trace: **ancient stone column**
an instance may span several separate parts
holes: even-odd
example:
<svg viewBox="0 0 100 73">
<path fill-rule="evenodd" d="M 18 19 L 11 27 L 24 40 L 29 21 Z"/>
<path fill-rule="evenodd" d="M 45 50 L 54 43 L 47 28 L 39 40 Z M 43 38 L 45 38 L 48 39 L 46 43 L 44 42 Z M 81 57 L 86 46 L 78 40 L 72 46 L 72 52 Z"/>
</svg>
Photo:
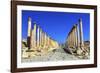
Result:
<svg viewBox="0 0 100 73">
<path fill-rule="evenodd" d="M 73 48 L 75 44 L 75 39 L 74 30 L 74 26 L 71 33 L 71 38 L 72 36 L 71 40 L 73 40 L 71 42 Z"/>
<path fill-rule="evenodd" d="M 47 36 L 45 32 L 44 35 L 44 47 L 48 46 L 46 45 L 47 41 Z"/>
<path fill-rule="evenodd" d="M 48 37 L 48 46 L 50 49 L 50 37 Z"/>
<path fill-rule="evenodd" d="M 46 44 L 48 48 L 49 44 L 49 37 L 48 34 L 46 39 L 47 41 L 47 43 Z"/>
<path fill-rule="evenodd" d="M 44 43 L 44 33 L 45 32 L 41 31 L 41 45 L 43 49 Z"/>
<path fill-rule="evenodd" d="M 78 24 L 76 24 L 76 28 L 77 40 L 77 48 L 79 48 L 80 42 L 79 31 Z"/>
<path fill-rule="evenodd" d="M 75 49 L 77 45 L 77 36 L 76 29 L 76 25 L 74 25 L 74 45 Z"/>
<path fill-rule="evenodd" d="M 28 49 L 30 49 L 31 41 L 30 42 L 31 37 L 30 39 L 31 33 L 31 18 L 29 16 L 28 21 L 28 28 L 27 39 L 27 43 Z"/>
<path fill-rule="evenodd" d="M 38 25 L 37 32 L 37 46 L 39 49 L 40 37 L 40 30 Z"/>
<path fill-rule="evenodd" d="M 70 47 L 72 47 L 73 42 L 72 39 L 73 41 L 72 35 L 72 31 L 70 34 Z"/>
<path fill-rule="evenodd" d="M 41 33 L 41 45 L 43 49 L 43 30 Z"/>
<path fill-rule="evenodd" d="M 76 38 L 75 29 L 75 25 L 74 28 L 73 33 L 74 37 L 73 35 L 74 41 L 73 47 L 75 48 L 76 44 L 75 46 L 76 42 Z"/>
<path fill-rule="evenodd" d="M 31 40 L 31 44 L 30 48 L 33 49 L 34 47 L 34 30 L 33 28 L 31 35 L 31 39 L 30 42 Z"/>
<path fill-rule="evenodd" d="M 71 37 L 71 33 L 69 36 L 69 40 L 70 48 L 72 43 L 71 41 L 72 41 Z"/>
<path fill-rule="evenodd" d="M 82 19 L 79 19 L 79 23 L 80 33 L 80 48 L 83 49 L 82 47 L 84 46 L 83 35 L 83 28 L 82 23 Z"/>
<path fill-rule="evenodd" d="M 46 49 L 48 52 L 49 44 L 49 37 L 46 33 Z"/>
<path fill-rule="evenodd" d="M 35 34 L 34 39 L 34 45 L 36 48 L 36 27 L 37 27 L 35 22 L 34 29 L 34 36 Z"/>
<path fill-rule="evenodd" d="M 75 36 L 75 47 L 76 49 L 78 45 L 77 40 L 77 26 L 75 24 L 75 32 L 74 30 Z"/>
<path fill-rule="evenodd" d="M 44 32 L 42 30 L 42 49 L 44 46 Z"/>
<path fill-rule="evenodd" d="M 71 32 L 69 36 L 70 40 L 70 48 L 72 45 L 72 39 Z"/>
<path fill-rule="evenodd" d="M 42 45 L 42 30 L 40 28 L 40 48 Z"/>
<path fill-rule="evenodd" d="M 34 50 L 36 47 L 36 23 L 34 23 L 34 26 L 32 32 L 31 42 L 31 46 Z"/>
</svg>

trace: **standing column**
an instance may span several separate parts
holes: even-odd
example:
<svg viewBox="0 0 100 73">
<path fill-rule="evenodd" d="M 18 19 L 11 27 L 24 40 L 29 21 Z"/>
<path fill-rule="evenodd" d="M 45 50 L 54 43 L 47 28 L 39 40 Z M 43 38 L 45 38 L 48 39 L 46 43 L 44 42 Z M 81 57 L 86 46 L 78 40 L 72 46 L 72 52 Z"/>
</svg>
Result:
<svg viewBox="0 0 100 73">
<path fill-rule="evenodd" d="M 44 32 L 42 30 L 42 47 L 44 47 Z"/>
<path fill-rule="evenodd" d="M 74 31 L 75 35 L 75 47 L 76 49 L 78 44 L 77 39 L 77 26 L 75 24 L 75 33 Z"/>
<path fill-rule="evenodd" d="M 69 36 L 69 44 L 71 48 L 71 33 Z"/>
<path fill-rule="evenodd" d="M 75 28 L 74 26 L 73 33 L 73 41 L 72 39 L 73 43 L 73 49 L 75 46 L 75 33 L 74 32 Z"/>
<path fill-rule="evenodd" d="M 46 41 L 47 43 L 46 39 L 47 37 L 45 32 L 44 34 L 44 47 L 46 47 Z"/>
<path fill-rule="evenodd" d="M 34 41 L 33 39 L 34 43 L 34 48 L 36 48 L 36 26 L 37 28 L 36 23 L 34 23 L 34 33 L 33 31 L 34 35 Z"/>
<path fill-rule="evenodd" d="M 51 43 L 51 36 L 49 39 L 50 46 L 49 44 L 50 48 L 52 48 Z"/>
<path fill-rule="evenodd" d="M 38 25 L 37 32 L 37 47 L 39 48 L 40 36 L 39 32 L 40 32 L 39 26 Z"/>
<path fill-rule="evenodd" d="M 74 28 L 73 26 L 72 35 L 72 45 L 73 49 L 75 45 L 75 37 L 74 32 Z"/>
<path fill-rule="evenodd" d="M 33 48 L 33 50 L 36 46 L 36 23 L 35 23 L 32 31 L 31 40 L 31 48 Z"/>
<path fill-rule="evenodd" d="M 43 50 L 43 48 L 44 43 L 43 45 L 44 42 L 43 38 L 44 40 L 44 35 L 42 34 L 44 34 L 42 30 L 41 31 L 41 46 Z"/>
<path fill-rule="evenodd" d="M 79 23 L 80 33 L 80 48 L 83 49 L 82 47 L 84 46 L 83 35 L 83 30 L 82 23 L 82 19 L 79 19 Z"/>
<path fill-rule="evenodd" d="M 72 41 L 72 47 L 74 48 L 75 43 L 74 38 L 75 38 L 74 31 L 74 26 L 71 33 L 72 39 L 71 37 Z"/>
<path fill-rule="evenodd" d="M 72 38 L 72 32 L 71 32 L 69 37 L 70 39 L 70 46 L 71 48 L 73 43 Z"/>
<path fill-rule="evenodd" d="M 79 32 L 78 24 L 76 24 L 77 36 L 77 47 L 78 49 L 80 45 L 80 41 Z"/>
<path fill-rule="evenodd" d="M 48 50 L 48 35 L 46 33 L 46 50 Z"/>
<path fill-rule="evenodd" d="M 48 43 L 49 48 L 51 48 L 50 45 L 50 37 L 48 37 L 48 41 L 49 45 Z"/>
<path fill-rule="evenodd" d="M 74 38 L 73 36 L 74 40 L 74 48 L 76 48 L 76 29 L 74 24 L 74 31 L 73 29 Z"/>
<path fill-rule="evenodd" d="M 44 39 L 43 32 L 42 30 L 41 33 L 41 43 L 42 45 L 41 45 L 43 49 L 43 47 L 44 43 L 43 45 L 44 42 L 43 37 Z"/>
<path fill-rule="evenodd" d="M 49 45 L 49 36 L 47 34 L 47 49 Z"/>
<path fill-rule="evenodd" d="M 28 35 L 27 39 L 27 43 L 28 49 L 30 49 L 31 41 L 30 43 L 31 35 L 31 18 L 29 16 L 28 21 L 28 32 L 27 37 Z"/>
<path fill-rule="evenodd" d="M 31 45 L 30 48 L 33 49 L 34 45 L 34 30 L 33 28 L 31 36 L 31 40 L 29 41 L 31 41 Z"/>
<path fill-rule="evenodd" d="M 40 28 L 40 48 L 42 45 L 42 30 Z"/>
</svg>

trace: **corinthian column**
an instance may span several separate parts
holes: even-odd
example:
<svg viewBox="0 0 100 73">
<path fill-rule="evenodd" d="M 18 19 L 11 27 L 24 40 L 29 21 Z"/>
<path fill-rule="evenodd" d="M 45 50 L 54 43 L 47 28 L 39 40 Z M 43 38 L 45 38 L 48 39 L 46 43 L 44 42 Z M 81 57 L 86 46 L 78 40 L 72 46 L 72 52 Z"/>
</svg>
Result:
<svg viewBox="0 0 100 73">
<path fill-rule="evenodd" d="M 82 23 L 82 19 L 79 19 L 79 23 L 80 33 L 80 46 L 82 50 L 83 48 L 82 47 L 84 46 L 83 35 L 83 30 Z"/>
</svg>

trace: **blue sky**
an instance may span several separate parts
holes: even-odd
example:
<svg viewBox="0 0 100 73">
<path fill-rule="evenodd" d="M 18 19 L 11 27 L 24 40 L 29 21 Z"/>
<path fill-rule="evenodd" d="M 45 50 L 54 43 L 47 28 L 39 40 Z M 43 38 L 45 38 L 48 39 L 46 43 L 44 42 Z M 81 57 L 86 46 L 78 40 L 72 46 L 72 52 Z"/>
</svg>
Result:
<svg viewBox="0 0 100 73">
<path fill-rule="evenodd" d="M 43 31 L 44 31 L 52 38 L 60 43 L 64 43 L 67 37 L 67 36 L 71 29 L 73 25 L 78 23 L 79 18 L 82 18 L 83 26 L 83 31 L 84 39 L 85 41 L 90 40 L 90 14 L 86 13 L 76 13 L 72 12 L 74 13 L 70 12 L 56 12 L 40 11 L 34 11 L 22 10 L 22 39 L 26 39 L 27 37 L 27 31 L 28 21 L 28 17 L 31 17 L 32 19 L 32 28 L 34 24 L 35 21 L 37 25 L 41 27 Z"/>
</svg>

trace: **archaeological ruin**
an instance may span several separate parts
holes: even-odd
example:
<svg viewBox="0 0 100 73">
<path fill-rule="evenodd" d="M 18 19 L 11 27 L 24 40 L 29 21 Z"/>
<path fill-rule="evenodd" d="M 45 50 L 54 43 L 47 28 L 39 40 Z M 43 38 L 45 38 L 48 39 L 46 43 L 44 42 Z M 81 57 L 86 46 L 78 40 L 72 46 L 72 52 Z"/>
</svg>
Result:
<svg viewBox="0 0 100 73">
<path fill-rule="evenodd" d="M 78 57 L 81 58 L 87 57 L 89 54 L 89 49 L 86 48 L 90 46 L 89 45 L 87 41 L 87 43 L 88 45 L 85 46 L 83 34 L 83 28 L 82 19 L 79 19 L 77 24 L 74 24 L 68 35 L 66 39 L 66 42 L 62 45 L 64 45 L 63 49 L 60 45 L 60 44 L 51 37 L 38 25 L 37 24 L 35 21 L 33 25 L 33 30 L 32 27 L 32 20 L 29 16 L 28 20 L 28 24 L 27 39 L 25 43 L 23 40 L 22 45 L 22 58 L 31 58 L 35 56 L 40 56 L 44 54 L 45 55 L 50 51 L 54 51 L 56 49 L 60 48 L 67 52 L 69 52 L 69 53 Z"/>
</svg>

